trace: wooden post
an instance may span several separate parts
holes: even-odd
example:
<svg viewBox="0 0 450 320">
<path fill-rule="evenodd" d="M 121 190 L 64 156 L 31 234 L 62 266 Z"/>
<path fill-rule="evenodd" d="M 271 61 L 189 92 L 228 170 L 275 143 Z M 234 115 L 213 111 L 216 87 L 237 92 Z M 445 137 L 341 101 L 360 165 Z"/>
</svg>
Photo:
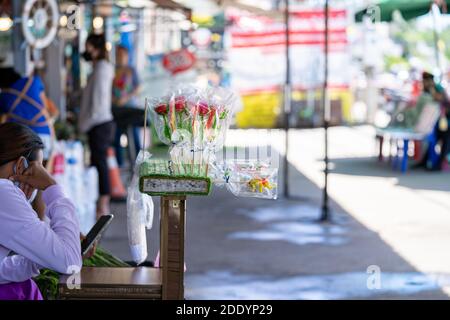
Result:
<svg viewBox="0 0 450 320">
<path fill-rule="evenodd" d="M 160 251 L 161 256 L 160 263 L 162 270 L 162 300 L 184 300 L 184 252 L 185 232 L 186 196 L 161 196 L 161 212 Z"/>
<path fill-rule="evenodd" d="M 378 137 L 377 135 L 377 139 L 379 143 L 379 150 L 378 161 L 381 162 L 383 161 L 383 149 L 384 137 L 383 135 L 379 135 Z"/>
</svg>

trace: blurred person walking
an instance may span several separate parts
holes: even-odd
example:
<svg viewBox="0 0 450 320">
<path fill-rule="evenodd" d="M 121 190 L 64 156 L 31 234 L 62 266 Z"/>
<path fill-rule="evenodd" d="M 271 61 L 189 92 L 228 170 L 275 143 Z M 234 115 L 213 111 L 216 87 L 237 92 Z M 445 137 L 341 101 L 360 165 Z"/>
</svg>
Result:
<svg viewBox="0 0 450 320">
<path fill-rule="evenodd" d="M 97 218 L 105 214 L 110 213 L 110 199 L 111 191 L 107 157 L 108 148 L 112 146 L 115 130 L 115 124 L 113 120 L 111 99 L 112 83 L 114 76 L 114 68 L 108 60 L 108 54 L 104 35 L 90 34 L 86 41 L 86 51 L 82 54 L 85 60 L 93 63 L 93 70 L 88 79 L 87 84 L 83 91 L 80 111 L 78 125 L 80 132 L 87 133 L 89 145 L 91 153 L 91 164 L 97 168 L 99 176 L 99 198 L 97 204 Z"/>
<path fill-rule="evenodd" d="M 118 46 L 116 50 L 116 65 L 115 76 L 113 82 L 112 101 L 114 107 L 127 107 L 136 108 L 138 107 L 138 103 L 137 99 L 140 91 L 140 81 L 135 68 L 129 65 L 129 53 L 127 48 L 123 46 Z M 123 159 L 121 141 L 121 137 L 125 132 L 124 128 L 117 127 L 115 138 L 115 145 L 117 161 L 120 167 L 123 165 Z M 140 142 L 140 127 L 133 127 L 132 133 L 134 138 L 135 150 L 140 150 L 141 147 Z"/>
</svg>

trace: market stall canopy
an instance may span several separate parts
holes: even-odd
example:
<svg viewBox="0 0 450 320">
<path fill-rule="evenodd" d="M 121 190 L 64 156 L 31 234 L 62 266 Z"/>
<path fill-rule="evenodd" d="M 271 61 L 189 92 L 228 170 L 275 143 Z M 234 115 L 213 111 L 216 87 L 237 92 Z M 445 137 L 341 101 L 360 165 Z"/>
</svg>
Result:
<svg viewBox="0 0 450 320">
<path fill-rule="evenodd" d="M 221 0 L 221 4 L 224 8 L 231 7 L 246 11 L 256 15 L 269 17 L 270 18 L 280 21 L 284 19 L 284 12 L 280 10 L 270 9 L 272 10 L 267 10 L 260 7 L 254 5 L 246 4 L 245 2 L 236 0 Z"/>
<path fill-rule="evenodd" d="M 433 2 L 441 6 L 441 12 L 447 13 L 442 10 L 450 7 L 450 0 L 443 1 L 423 0 L 379 0 L 372 5 L 365 8 L 365 9 L 358 11 L 355 15 L 356 22 L 362 22 L 365 15 L 369 13 L 376 14 L 379 18 L 379 22 L 389 22 L 393 20 L 393 15 L 395 11 L 399 11 L 405 20 L 409 20 L 427 14 L 431 9 Z"/>
<path fill-rule="evenodd" d="M 192 16 L 192 11 L 191 9 L 176 2 L 171 0 L 152 0 L 150 1 L 154 3 L 159 7 L 164 9 L 168 9 L 172 10 L 177 11 L 184 14 L 185 15 L 187 19 L 191 20 Z"/>
<path fill-rule="evenodd" d="M 192 10 L 185 6 L 172 0 L 122 0 L 118 1 L 110 0 L 77 0 L 76 3 L 83 3 L 98 6 L 111 7 L 115 5 L 123 7 L 128 7 L 139 8 L 144 7 L 147 5 L 153 4 L 160 8 L 176 11 L 182 13 L 186 18 L 190 20 L 192 16 Z"/>
</svg>

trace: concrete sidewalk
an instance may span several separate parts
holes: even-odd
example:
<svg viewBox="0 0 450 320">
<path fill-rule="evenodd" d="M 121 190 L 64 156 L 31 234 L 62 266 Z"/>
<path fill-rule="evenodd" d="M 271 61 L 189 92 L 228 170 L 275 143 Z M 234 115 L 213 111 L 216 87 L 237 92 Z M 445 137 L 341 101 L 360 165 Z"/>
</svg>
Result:
<svg viewBox="0 0 450 320">
<path fill-rule="evenodd" d="M 210 197 L 191 197 L 188 201 L 186 253 L 186 299 L 321 299 L 402 298 L 447 299 L 445 282 L 450 281 L 450 253 L 446 248 L 450 242 L 450 174 L 444 174 L 412 171 L 403 176 L 392 172 L 386 164 L 378 164 L 374 158 L 376 150 L 371 127 L 332 128 L 330 132 L 331 156 L 334 170 L 330 177 L 330 192 L 333 219 L 331 223 L 317 224 L 321 197 L 323 137 L 321 129 L 292 131 L 289 159 L 291 164 L 289 180 L 292 194 L 301 196 L 301 200 L 265 200 L 237 198 L 224 189 L 215 188 Z M 126 224 L 126 209 L 124 204 L 114 204 L 112 211 L 117 217 L 103 239 L 102 246 L 125 260 L 130 260 Z M 149 259 L 153 260 L 159 244 L 158 212 L 155 212 L 154 228 L 148 232 Z M 230 132 L 228 141 L 230 145 L 252 140 L 260 131 L 236 131 Z M 283 132 L 271 132 L 272 146 L 282 154 Z M 380 278 L 366 272 L 381 271 Z M 154 198 L 155 208 L 159 208 L 159 198 Z"/>
</svg>

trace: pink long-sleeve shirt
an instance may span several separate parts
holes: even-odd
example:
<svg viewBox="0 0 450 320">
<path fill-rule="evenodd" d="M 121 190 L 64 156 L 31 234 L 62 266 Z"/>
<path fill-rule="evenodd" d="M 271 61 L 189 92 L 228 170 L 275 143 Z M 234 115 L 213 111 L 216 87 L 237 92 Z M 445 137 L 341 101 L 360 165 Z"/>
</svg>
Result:
<svg viewBox="0 0 450 320">
<path fill-rule="evenodd" d="M 64 195 L 61 187 L 57 185 L 50 186 L 43 193 L 43 200 L 46 205 L 46 213 L 49 223 L 39 220 L 36 213 L 28 202 L 24 193 L 10 181 L 5 179 L 0 179 L 0 284 L 25 281 L 39 274 L 39 269 L 48 268 L 61 273 L 70 274 L 82 267 L 79 224 L 76 216 L 74 204 Z M 9 255 L 12 251 L 17 255 Z"/>
</svg>

